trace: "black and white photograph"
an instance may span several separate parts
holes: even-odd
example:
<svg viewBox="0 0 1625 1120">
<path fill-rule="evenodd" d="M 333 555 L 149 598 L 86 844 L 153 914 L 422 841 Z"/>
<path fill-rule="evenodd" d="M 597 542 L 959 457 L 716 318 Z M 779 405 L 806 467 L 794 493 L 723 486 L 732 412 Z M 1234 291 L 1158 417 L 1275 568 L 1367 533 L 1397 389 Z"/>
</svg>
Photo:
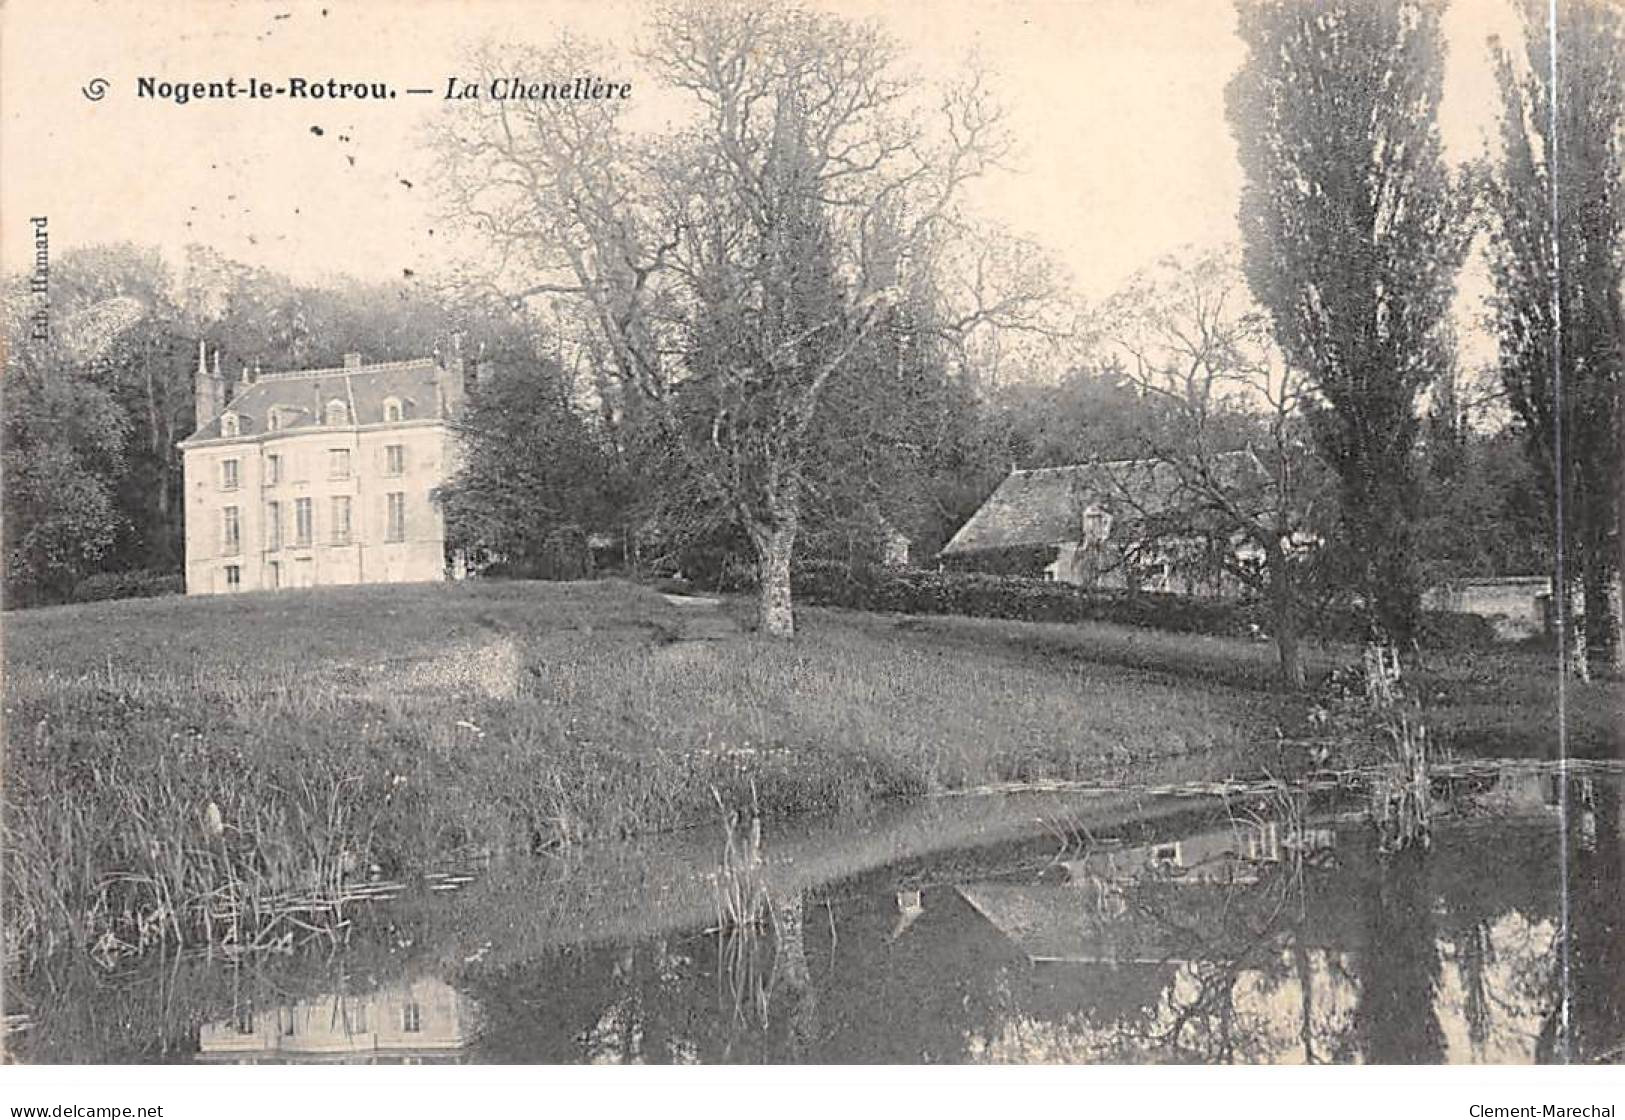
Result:
<svg viewBox="0 0 1625 1120">
<path fill-rule="evenodd" d="M 865 1107 L 971 1111 L 953 1086 L 1078 1113 L 1615 1117 L 1625 1090 L 1625 637 L 1621 617 L 1625 343 L 1625 2 L 1611 0 L 7 0 L 0 10 L 0 574 L 3 759 L 0 763 L 0 1101 L 12 1116 L 457 1114 L 468 1094 L 531 1114 L 552 1084 L 607 1098 L 637 1078 L 567 1066 L 701 1066 L 627 1109 L 847 1109 L 816 1089 L 884 1077 Z M 1407 1099 L 1394 1067 L 1490 1068 Z M 1244 1096 L 1209 1105 L 1217 1066 L 1247 1066 Z"/>
</svg>

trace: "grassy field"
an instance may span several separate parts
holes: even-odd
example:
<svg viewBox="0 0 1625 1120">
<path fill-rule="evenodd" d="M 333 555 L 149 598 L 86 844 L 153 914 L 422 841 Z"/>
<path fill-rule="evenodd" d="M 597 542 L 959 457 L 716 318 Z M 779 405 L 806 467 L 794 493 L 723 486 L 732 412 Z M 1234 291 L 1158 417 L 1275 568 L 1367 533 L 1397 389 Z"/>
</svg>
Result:
<svg viewBox="0 0 1625 1120">
<path fill-rule="evenodd" d="M 168 941 L 250 942 L 315 934 L 356 879 L 402 873 L 467 848 L 533 850 L 716 821 L 720 803 L 769 815 L 824 811 L 1007 780 L 1129 777 L 1145 759 L 1243 754 L 1300 716 L 1304 703 L 1274 693 L 1271 645 L 1096 625 L 1069 626 L 803 610 L 795 643 L 772 642 L 743 632 L 743 608 L 679 606 L 644 588 L 607 581 L 589 584 L 488 583 L 116 602 L 13 613 L 5 616 L 6 942 L 37 954 L 68 945 L 118 955 Z M 1441 663 L 1428 679 L 1464 742 L 1477 719 L 1499 729 L 1510 693 Z M 1492 670 L 1517 684 L 1516 703 L 1540 710 L 1536 675 L 1515 661 Z M 1615 691 L 1583 702 L 1593 723 L 1610 713 Z M 1318 651 L 1311 667 L 1324 671 L 1339 651 Z"/>
<path fill-rule="evenodd" d="M 1429 656 L 1413 675 L 1426 708 L 1429 728 L 1436 738 L 1461 754 L 1510 757 L 1556 758 L 1558 751 L 1558 703 L 1554 652 L 1507 648 L 1465 656 Z M 1625 760 L 1625 681 L 1601 678 L 1589 684 L 1571 680 L 1565 698 L 1568 755 L 1576 758 Z"/>
</svg>

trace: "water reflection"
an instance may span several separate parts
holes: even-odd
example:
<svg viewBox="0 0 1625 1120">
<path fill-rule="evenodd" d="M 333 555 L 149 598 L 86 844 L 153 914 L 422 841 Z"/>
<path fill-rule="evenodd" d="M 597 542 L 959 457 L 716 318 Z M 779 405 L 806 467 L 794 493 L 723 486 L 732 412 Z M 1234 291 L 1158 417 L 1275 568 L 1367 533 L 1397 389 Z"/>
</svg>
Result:
<svg viewBox="0 0 1625 1120">
<path fill-rule="evenodd" d="M 299 1001 L 259 1007 L 253 997 L 242 997 L 230 1018 L 201 1025 L 198 1050 L 203 1059 L 237 1062 L 279 1061 L 410 1062 L 455 1060 L 474 1034 L 475 1004 L 442 979 L 421 977 L 361 994 L 334 992 Z"/>
<path fill-rule="evenodd" d="M 171 1060 L 186 1049 L 207 1061 L 462 1060 L 480 1062 L 1438 1062 L 1619 1061 L 1625 1030 L 1625 947 L 1620 780 L 1599 771 L 1569 779 L 1567 829 L 1560 827 L 1557 783 L 1548 772 L 1507 769 L 1453 783 L 1426 854 L 1383 855 L 1358 808 L 1323 792 L 1149 802 L 1132 810 L 1098 801 L 1016 831 L 1002 826 L 978 842 L 857 863 L 843 875 L 779 875 L 772 921 L 747 936 L 708 929 L 715 890 L 688 856 L 652 848 L 584 874 L 532 865 L 495 870 L 452 898 L 428 892 L 394 903 L 338 957 L 233 966 L 190 960 L 148 987 L 120 977 L 116 996 L 128 1023 L 146 1013 L 164 1045 L 131 1048 L 83 1008 L 108 1007 L 107 978 L 35 990 L 33 1037 L 15 1046 L 23 1060 Z M 1566 1003 L 1558 867 L 1566 850 L 1569 873 Z M 801 851 L 836 865 L 843 838 L 826 833 Z M 855 833 L 851 843 L 872 852 L 875 836 Z"/>
<path fill-rule="evenodd" d="M 1555 968 L 1559 985 L 1566 970 L 1569 999 L 1557 1002 L 1543 1027 L 1539 1052 L 1540 1060 L 1621 1060 L 1625 1055 L 1625 878 L 1625 821 L 1622 817 L 1620 783 L 1585 776 L 1568 782 L 1567 872 L 1570 879 L 1570 932 L 1567 959 Z"/>
<path fill-rule="evenodd" d="M 637 1050 L 637 1061 L 872 1061 L 1525 1062 L 1549 1057 L 1559 916 L 1554 881 L 1559 842 L 1551 782 L 1540 775 L 1511 775 L 1462 794 L 1430 853 L 1392 856 L 1377 852 L 1363 820 L 1332 805 L 1318 815 L 1254 815 L 1159 824 L 1153 836 L 1113 845 L 1098 837 L 1087 855 L 1042 867 L 1035 849 L 1002 849 L 977 866 L 974 853 L 960 853 L 945 866 L 899 865 L 797 899 L 778 954 L 751 973 L 758 987 L 743 1002 L 725 946 L 699 934 L 665 940 L 660 984 L 638 986 L 628 972 L 601 982 L 594 949 L 574 950 L 568 966 L 539 957 L 474 990 L 484 995 L 519 975 L 540 986 L 569 984 L 586 999 L 622 984 L 614 1004 L 662 1047 Z M 1609 859 L 1572 883 L 1574 978 L 1587 992 L 1572 1005 L 1576 1059 L 1617 1059 L 1620 1030 L 1618 783 L 1596 780 L 1588 796 L 1615 814 L 1593 831 L 1612 836 Z M 520 1014 L 501 1020 L 481 1045 L 492 1060 L 607 1060 L 591 1032 L 577 1034 L 546 1016 Z"/>
</svg>

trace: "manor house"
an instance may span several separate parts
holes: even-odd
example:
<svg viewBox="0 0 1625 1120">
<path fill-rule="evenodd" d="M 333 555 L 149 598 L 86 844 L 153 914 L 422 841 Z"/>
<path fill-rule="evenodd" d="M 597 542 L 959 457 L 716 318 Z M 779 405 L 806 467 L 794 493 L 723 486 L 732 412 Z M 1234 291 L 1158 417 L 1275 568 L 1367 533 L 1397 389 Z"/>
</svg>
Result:
<svg viewBox="0 0 1625 1120">
<path fill-rule="evenodd" d="M 188 595 L 348 584 L 441 580 L 448 574 L 443 517 L 432 495 L 451 473 L 456 450 L 451 423 L 461 411 L 464 392 L 463 361 L 428 358 L 364 365 L 360 355 L 345 355 L 343 367 L 250 375 L 247 367 L 228 389 L 216 351 L 211 369 L 201 343 L 195 381 L 197 430 L 182 442 L 185 490 L 186 588 Z"/>
</svg>

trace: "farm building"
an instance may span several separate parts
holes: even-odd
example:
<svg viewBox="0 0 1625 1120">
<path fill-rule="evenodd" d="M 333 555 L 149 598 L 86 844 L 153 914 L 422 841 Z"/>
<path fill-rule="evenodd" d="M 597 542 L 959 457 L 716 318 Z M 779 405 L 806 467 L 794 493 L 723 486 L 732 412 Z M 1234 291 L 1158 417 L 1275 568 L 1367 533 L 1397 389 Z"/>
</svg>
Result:
<svg viewBox="0 0 1625 1120">
<path fill-rule="evenodd" d="M 938 555 L 943 565 L 954 569 L 1037 576 L 1086 587 L 1165 591 L 1215 596 L 1237 593 L 1242 587 L 1235 570 L 1263 562 L 1261 548 L 1237 534 L 1203 532 L 1199 524 L 1204 517 L 1175 468 L 1163 461 L 1140 459 L 1011 471 L 986 501 L 959 530 Z M 1216 455 L 1214 468 L 1234 479 L 1238 493 L 1258 488 L 1265 478 L 1264 468 L 1249 450 Z"/>
<path fill-rule="evenodd" d="M 1434 586 L 1423 595 L 1423 606 L 1428 609 L 1473 614 L 1491 620 L 1499 637 L 1505 640 L 1520 640 L 1551 631 L 1555 624 L 1551 579 L 1547 574 L 1503 577 L 1467 577 L 1448 580 Z M 1570 607 L 1576 619 L 1584 620 L 1584 597 L 1576 592 Z M 1613 589 L 1616 617 L 1619 611 L 1620 588 L 1617 578 Z"/>
</svg>

